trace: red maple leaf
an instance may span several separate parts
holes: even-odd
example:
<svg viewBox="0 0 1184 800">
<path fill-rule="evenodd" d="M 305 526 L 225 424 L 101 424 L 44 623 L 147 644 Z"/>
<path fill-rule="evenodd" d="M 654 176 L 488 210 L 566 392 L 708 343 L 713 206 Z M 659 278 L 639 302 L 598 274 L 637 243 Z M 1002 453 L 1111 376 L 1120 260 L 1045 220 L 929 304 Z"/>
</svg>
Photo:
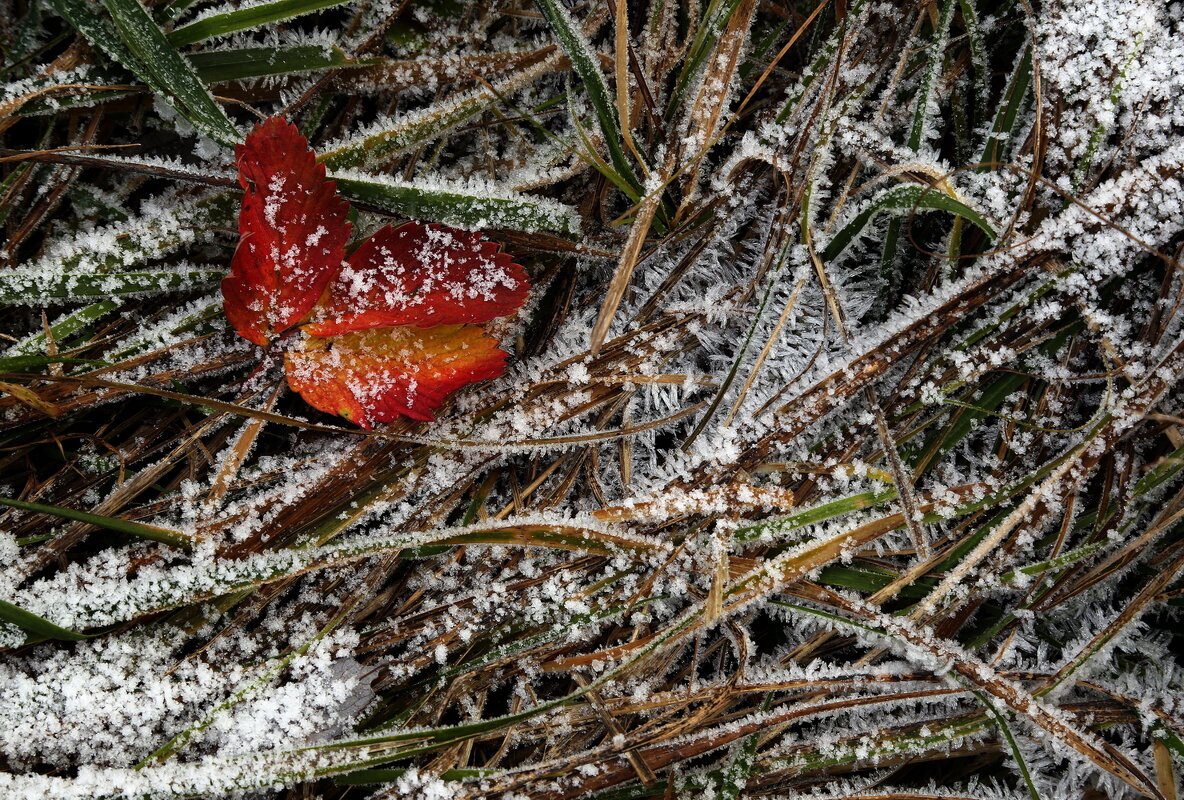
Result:
<svg viewBox="0 0 1184 800">
<path fill-rule="evenodd" d="M 378 230 L 346 258 L 346 246 L 351 229 L 348 203 L 336 195 L 336 187 L 297 128 L 278 116 L 258 124 L 236 151 L 243 200 L 240 215 L 240 241 L 222 286 L 226 316 L 240 336 L 264 347 L 282 339 L 288 384 L 315 408 L 346 417 L 366 429 L 401 416 L 428 421 L 450 393 L 466 385 L 501 375 L 507 355 L 479 324 L 516 311 L 524 301 L 530 285 L 522 267 L 480 234 L 417 221 Z"/>
</svg>

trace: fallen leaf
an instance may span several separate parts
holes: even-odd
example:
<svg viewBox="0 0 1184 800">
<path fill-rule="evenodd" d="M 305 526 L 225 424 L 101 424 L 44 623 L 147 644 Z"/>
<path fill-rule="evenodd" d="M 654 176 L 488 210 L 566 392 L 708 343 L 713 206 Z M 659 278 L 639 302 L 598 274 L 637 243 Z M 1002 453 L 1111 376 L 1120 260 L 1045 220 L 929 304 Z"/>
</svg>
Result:
<svg viewBox="0 0 1184 800">
<path fill-rule="evenodd" d="M 477 324 L 517 311 L 530 287 L 524 269 L 479 233 L 416 222 L 380 229 L 345 259 L 345 248 L 350 234 L 349 205 L 339 197 L 307 141 L 292 124 L 273 117 L 257 126 L 236 151 L 244 197 L 240 217 L 240 242 L 222 286 L 227 317 L 239 335 L 263 347 L 294 326 L 302 326 L 302 334 L 282 339 L 288 384 L 312 406 L 332 414 L 340 414 L 366 429 L 401 416 L 430 421 L 449 393 L 465 385 L 501 375 L 507 355 Z"/>
<path fill-rule="evenodd" d="M 265 347 L 275 335 L 291 327 L 308 315 L 342 265 L 351 228 L 347 218 L 349 204 L 336 196 L 335 183 L 326 179 L 324 166 L 315 162 L 315 154 L 295 126 L 276 116 L 258 125 L 236 150 L 240 183 L 245 191 L 240 214 L 240 240 L 222 287 L 227 317 L 240 336 Z"/>
<path fill-rule="evenodd" d="M 399 325 L 429 326 L 484 322 L 513 312 L 524 302 L 529 286 L 524 270 L 494 243 L 483 239 L 482 234 L 410 221 L 396 229 L 386 226 L 374 234 L 355 251 L 330 285 L 327 297 L 304 330 L 314 336 L 322 337 L 375 327 Z"/>
<path fill-rule="evenodd" d="M 497 377 L 502 373 L 507 354 L 477 326 L 442 325 L 429 328 L 403 326 L 348 333 L 333 338 L 307 337 L 302 348 L 285 353 L 285 364 L 289 385 L 311 405 L 328 413 L 341 415 L 369 431 L 377 423 L 394 421 L 400 415 L 423 421 L 434 419 L 434 412 L 451 392 L 470 383 Z"/>
</svg>

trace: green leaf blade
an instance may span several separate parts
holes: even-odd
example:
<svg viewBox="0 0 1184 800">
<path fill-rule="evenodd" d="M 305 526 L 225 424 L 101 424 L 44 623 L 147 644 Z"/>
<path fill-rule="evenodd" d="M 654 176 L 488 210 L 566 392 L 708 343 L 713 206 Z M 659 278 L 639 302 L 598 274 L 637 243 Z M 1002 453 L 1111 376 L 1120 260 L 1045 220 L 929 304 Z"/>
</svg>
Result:
<svg viewBox="0 0 1184 800">
<path fill-rule="evenodd" d="M 622 136 L 614 105 L 607 86 L 607 82 L 597 63 L 598 56 L 565 8 L 556 0 L 537 0 L 536 4 L 551 26 L 570 60 L 592 105 L 615 172 L 629 184 L 638 196 L 645 194 L 642 185 L 636 177 L 622 146 Z M 619 87 L 620 92 L 627 90 Z"/>
<path fill-rule="evenodd" d="M 339 47 L 327 48 L 319 45 L 311 44 L 282 47 L 257 47 L 199 52 L 189 56 L 189 60 L 197 74 L 206 83 L 219 83 L 275 75 L 284 75 L 363 66 L 378 63 L 379 59 L 353 60 Z"/>
<path fill-rule="evenodd" d="M 41 617 L 4 600 L 0 600 L 0 620 L 16 626 L 27 632 L 43 639 L 54 639 L 64 641 L 81 641 L 91 637 L 61 627 Z"/>
<path fill-rule="evenodd" d="M 212 37 L 260 27 L 269 23 L 290 19 L 342 4 L 348 0 L 279 0 L 275 2 L 265 3 L 209 16 L 180 27 L 168 34 L 167 41 L 175 47 L 198 43 Z"/>
<path fill-rule="evenodd" d="M 166 38 L 165 34 L 138 0 L 101 0 L 109 15 L 109 19 L 96 14 L 96 7 L 84 0 L 52 0 L 55 8 L 85 37 L 134 74 L 203 134 L 225 145 L 232 145 L 242 139 L 237 129 L 183 57 Z"/>
<path fill-rule="evenodd" d="M 570 234 L 579 233 L 576 211 L 562 203 L 494 187 L 457 184 L 398 182 L 376 176 L 363 176 L 357 172 L 348 176 L 334 175 L 339 191 L 351 200 L 412 218 L 429 220 L 470 228 L 501 228 L 525 231 L 552 230 Z"/>
<path fill-rule="evenodd" d="M 7 498 L 0 498 L 0 504 L 27 511 L 52 515 L 84 523 L 147 540 L 154 541 L 187 550 L 192 548 L 194 543 L 193 538 L 181 532 L 155 526 L 56 506 L 34 503 Z"/>
<path fill-rule="evenodd" d="M 0 275 L 0 304 L 23 305 L 37 305 L 49 303 L 124 296 L 143 296 L 204 288 L 216 285 L 224 275 L 224 270 L 212 267 L 168 268 L 97 274 L 62 273 L 57 275 L 46 275 L 25 270 L 13 270 Z"/>
<path fill-rule="evenodd" d="M 827 245 L 823 255 L 825 260 L 831 261 L 838 257 L 857 237 L 874 217 L 882 213 L 910 213 L 918 209 L 937 210 L 944 211 L 963 218 L 972 223 L 993 240 L 997 233 L 984 216 L 960 201 L 936 189 L 913 184 L 903 184 L 883 191 L 862 211 L 836 234 Z"/>
</svg>

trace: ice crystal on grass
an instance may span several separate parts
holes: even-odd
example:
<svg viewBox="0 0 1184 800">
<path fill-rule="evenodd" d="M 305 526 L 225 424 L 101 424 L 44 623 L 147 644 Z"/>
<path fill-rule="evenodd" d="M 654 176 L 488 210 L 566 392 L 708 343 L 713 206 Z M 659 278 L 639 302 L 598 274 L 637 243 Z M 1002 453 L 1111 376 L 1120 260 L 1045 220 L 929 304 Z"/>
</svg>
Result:
<svg viewBox="0 0 1184 800">
<path fill-rule="evenodd" d="M 5 664 L 0 700 L 3 728 L 0 745 L 10 763 L 27 766 L 43 762 L 110 767 L 132 767 L 169 739 L 214 710 L 219 703 L 244 690 L 269 665 L 250 662 L 264 644 L 243 636 L 218 645 L 214 651 L 220 658 L 238 658 L 241 665 L 227 668 L 205 658 L 180 655 L 183 637 L 167 629 L 156 634 L 136 632 L 80 644 L 72 652 L 54 651 L 44 646 L 30 650 L 28 656 Z M 368 691 L 349 653 L 357 637 L 343 633 L 322 639 L 292 663 L 287 677 L 249 692 L 217 716 L 192 746 L 198 751 L 211 747 L 227 755 L 293 748 L 332 735 L 334 726 L 346 726 L 367 705 Z"/>
<path fill-rule="evenodd" d="M 241 131 L 269 117 L 300 150 L 248 146 L 259 172 L 196 132 L 181 96 L 193 75 L 142 70 L 161 94 L 151 96 L 96 47 L 72 46 L 70 21 L 18 10 L 0 37 L 7 86 L 0 90 L 0 223 L 6 227 L 0 449 L 0 795 L 31 798 L 160 797 L 840 797 L 1170 797 L 1184 728 L 1178 628 L 1184 347 L 1184 54 L 1180 3 L 851 3 L 778 9 L 758 2 L 499 5 L 388 3 L 171 5 L 151 13 Z M 489 363 L 461 393 L 426 375 L 440 355 Z M 108 2 L 81 34 L 118 51 L 120 2 Z M 366 431 L 309 408 L 297 393 L 334 413 L 351 397 Z M 375 362 L 375 335 L 399 356 Z"/>
</svg>

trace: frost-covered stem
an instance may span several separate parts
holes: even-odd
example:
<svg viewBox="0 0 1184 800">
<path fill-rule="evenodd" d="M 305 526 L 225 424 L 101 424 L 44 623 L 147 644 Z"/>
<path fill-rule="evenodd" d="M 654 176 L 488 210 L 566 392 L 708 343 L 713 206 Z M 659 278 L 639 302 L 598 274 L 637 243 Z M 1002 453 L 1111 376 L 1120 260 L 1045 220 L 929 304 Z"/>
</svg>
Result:
<svg viewBox="0 0 1184 800">
<path fill-rule="evenodd" d="M 573 673 L 573 677 L 582 688 L 587 690 L 586 695 L 607 729 L 613 734 L 614 742 L 618 737 L 625 738 L 625 731 L 617 720 L 606 707 L 598 692 L 590 688 L 588 679 L 578 673 Z M 639 750 L 628 750 L 624 754 L 637 773 L 639 779 L 647 786 L 654 785 L 658 779 Z"/>
<path fill-rule="evenodd" d="M 873 415 L 876 431 L 892 474 L 901 501 L 906 526 L 919 559 L 926 560 L 931 556 L 931 549 L 921 524 L 922 515 L 919 511 L 912 479 L 900 458 L 886 420 L 882 407 L 871 383 L 864 386 L 865 399 Z M 803 215 L 803 235 L 837 328 L 845 344 L 851 348 L 851 339 L 846 323 L 844 311 L 829 279 L 825 267 L 814 248 L 807 215 Z"/>
<path fill-rule="evenodd" d="M 222 500 L 251 450 L 257 438 L 267 421 L 264 417 L 254 417 L 244 425 L 234 443 L 229 449 L 220 467 L 207 497 L 206 504 L 207 513 L 212 515 L 221 505 Z M 278 380 L 274 388 L 260 408 L 263 412 L 272 412 L 285 384 L 283 380 Z M 267 366 L 266 360 L 258 366 L 243 383 L 248 386 L 256 374 Z"/>
<path fill-rule="evenodd" d="M 630 280 L 640 255 L 655 214 L 661 204 L 662 193 L 660 185 L 647 194 L 640 206 L 615 272 L 591 333 L 589 347 L 589 352 L 594 356 L 598 354 L 606 338 L 619 306 L 630 284 Z"/>
<path fill-rule="evenodd" d="M 1119 634 L 1124 628 L 1137 619 L 1160 592 L 1173 582 L 1184 566 L 1184 551 L 1168 565 L 1160 569 L 1157 573 L 1124 608 L 1122 612 L 1101 631 L 1056 673 L 1037 694 L 1041 695 L 1050 692 L 1062 683 L 1102 649 L 1105 644 Z"/>
<path fill-rule="evenodd" d="M 918 604 L 911 614 L 911 619 L 919 619 L 934 611 L 1004 539 L 1013 530 L 1022 523 L 1043 499 L 1056 496 L 1067 488 L 1061 484 L 1068 477 L 1076 487 L 1090 474 L 1111 441 L 1124 434 L 1142 419 L 1177 382 L 1184 367 L 1184 337 L 1142 383 L 1142 390 L 1128 401 L 1126 407 L 1113 410 L 1100 420 L 1091 434 L 1064 456 L 1061 462 L 1040 485 L 964 558 L 927 597 Z"/>
<path fill-rule="evenodd" d="M 1032 512 L 1041 501 L 1060 492 L 1066 491 L 1070 488 L 1062 485 L 1062 480 L 1078 464 L 1072 457 L 1066 457 L 1058 467 L 1034 490 L 989 534 L 953 569 L 949 572 L 940 584 L 916 606 L 909 617 L 918 621 L 933 612 L 941 602 L 958 588 L 972 571 L 993 552 L 996 547 Z M 1077 483 L 1085 477 L 1079 476 Z"/>
<path fill-rule="evenodd" d="M 894 638 L 902 640 L 930 659 L 948 668 L 974 686 L 979 687 L 1034 724 L 1051 738 L 1086 758 L 1095 766 L 1104 770 L 1133 788 L 1155 798 L 1165 800 L 1153 781 L 1132 761 L 1113 746 L 1086 730 L 1079 729 L 1067 716 L 1047 706 L 1020 685 L 1006 679 L 990 666 L 928 629 L 918 627 L 908 619 L 878 612 L 862 601 L 834 592 L 827 592 L 827 599 L 850 613 L 867 620 L 875 627 Z"/>
<path fill-rule="evenodd" d="M 903 509 L 906 525 L 919 559 L 927 561 L 933 553 L 921 525 L 922 515 L 919 509 L 912 480 L 900 456 L 890 431 L 881 405 L 872 387 L 868 385 L 865 389 L 865 395 L 872 410 L 876 429 L 893 475 L 893 481 L 897 488 Z"/>
<path fill-rule="evenodd" d="M 908 139 L 908 147 L 916 153 L 932 135 L 932 131 L 928 129 L 931 116 L 937 105 L 932 97 L 941 71 L 948 42 L 949 29 L 955 4 L 954 0 L 947 0 L 942 6 L 930 46 L 931 52 L 918 94 L 917 104 Z"/>
</svg>

